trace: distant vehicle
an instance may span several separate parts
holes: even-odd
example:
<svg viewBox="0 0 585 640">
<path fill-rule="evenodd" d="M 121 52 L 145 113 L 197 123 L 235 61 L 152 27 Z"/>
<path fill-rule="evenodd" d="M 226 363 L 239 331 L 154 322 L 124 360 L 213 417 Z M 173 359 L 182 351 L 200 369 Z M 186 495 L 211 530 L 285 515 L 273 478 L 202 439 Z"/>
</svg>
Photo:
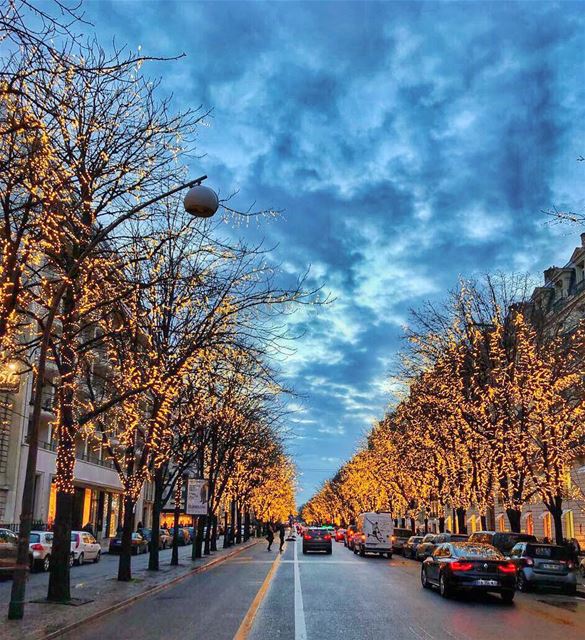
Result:
<svg viewBox="0 0 585 640">
<path fill-rule="evenodd" d="M 53 536 L 53 532 L 37 531 L 31 531 L 29 538 L 29 562 L 31 571 L 40 570 L 45 572 L 49 570 L 50 566 L 50 560 L 52 548 Z"/>
<path fill-rule="evenodd" d="M 522 542 L 515 545 L 510 554 L 510 559 L 517 568 L 517 584 L 518 590 L 526 592 L 536 587 L 559 587 L 564 593 L 575 596 L 577 587 L 577 569 L 566 547 L 548 544 Z"/>
<path fill-rule="evenodd" d="M 0 528 L 0 576 L 11 576 L 15 568 L 17 558 L 18 536 L 13 532 L 8 529 Z"/>
<path fill-rule="evenodd" d="M 336 530 L 335 535 L 334 537 L 336 542 L 341 542 L 345 540 L 345 529 L 340 528 Z"/>
<path fill-rule="evenodd" d="M 356 532 L 356 528 L 355 525 L 350 525 L 346 530 L 345 535 L 344 544 L 347 548 L 352 549 L 351 545 L 353 537 Z"/>
<path fill-rule="evenodd" d="M 499 550 L 488 544 L 465 542 L 441 543 L 423 563 L 421 569 L 421 581 L 423 588 L 439 587 L 440 594 L 447 599 L 458 591 L 473 591 L 496 592 L 500 594 L 503 601 L 507 603 L 512 603 L 515 594 L 516 578 L 516 569 L 515 564 L 507 559 Z"/>
<path fill-rule="evenodd" d="M 407 528 L 394 527 L 393 532 L 393 541 L 392 539 L 393 551 L 396 553 L 402 553 L 403 546 L 406 544 L 409 539 L 413 534 L 413 532 L 411 529 Z"/>
<path fill-rule="evenodd" d="M 416 550 L 418 546 L 423 540 L 423 536 L 411 536 L 408 540 L 402 547 L 402 552 L 404 557 L 414 559 L 416 558 Z"/>
<path fill-rule="evenodd" d="M 394 530 L 393 521 L 389 512 L 367 512 L 359 515 L 358 520 L 359 535 L 355 540 L 354 544 L 356 552 L 363 557 L 367 553 L 375 553 L 381 555 L 386 555 L 390 560 L 393 550 L 393 540 Z"/>
<path fill-rule="evenodd" d="M 426 534 L 423 538 L 423 540 L 418 544 L 415 555 L 416 559 L 420 561 L 424 561 L 428 557 L 430 556 L 436 547 L 435 542 L 439 534 Z"/>
<path fill-rule="evenodd" d="M 303 555 L 311 551 L 323 551 L 328 554 L 332 554 L 332 537 L 329 529 L 323 528 L 319 528 L 309 527 L 303 535 L 302 549 Z"/>
<path fill-rule="evenodd" d="M 185 527 L 178 527 L 178 546 L 184 546 L 190 544 L 191 540 L 191 537 L 187 528 Z M 169 533 L 171 537 L 170 545 L 172 545 L 172 541 L 174 534 L 174 528 L 170 528 Z"/>
<path fill-rule="evenodd" d="M 73 554 L 73 560 L 75 564 L 81 565 L 85 562 L 90 560 L 96 563 L 100 561 L 101 555 L 101 546 L 90 533 L 83 531 L 71 531 L 71 550 Z"/>
<path fill-rule="evenodd" d="M 139 555 L 148 551 L 148 542 L 140 533 L 134 532 L 131 539 L 131 555 Z M 109 552 L 113 554 L 122 552 L 122 531 L 115 536 L 115 537 L 110 540 L 109 548 Z"/>
<path fill-rule="evenodd" d="M 169 533 L 166 529 L 161 528 L 159 531 L 159 549 L 163 550 L 170 546 L 171 542 L 171 537 Z M 152 537 L 152 528 L 141 528 L 138 532 L 144 537 L 148 544 L 148 548 L 150 549 Z"/>
<path fill-rule="evenodd" d="M 537 542 L 537 538 L 533 535 L 522 533 L 507 532 L 481 531 L 470 534 L 469 542 L 478 542 L 492 545 L 501 551 L 504 555 L 508 555 L 516 544 L 520 542 Z"/>
</svg>

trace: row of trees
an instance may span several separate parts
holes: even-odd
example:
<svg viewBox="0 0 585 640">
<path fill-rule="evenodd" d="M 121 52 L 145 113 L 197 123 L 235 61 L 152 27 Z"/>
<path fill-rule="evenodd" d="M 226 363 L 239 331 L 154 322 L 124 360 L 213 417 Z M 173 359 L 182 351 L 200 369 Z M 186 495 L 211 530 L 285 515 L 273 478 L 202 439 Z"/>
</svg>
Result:
<svg viewBox="0 0 585 640">
<path fill-rule="evenodd" d="M 172 492 L 178 492 L 186 474 L 198 473 L 210 479 L 210 524 L 222 504 L 237 500 L 239 512 L 253 510 L 265 518 L 284 518 L 294 511 L 294 470 L 284 451 L 281 432 L 283 389 L 271 365 L 273 355 L 282 353 L 288 334 L 276 317 L 292 312 L 298 304 L 313 303 L 315 292 L 306 291 L 302 277 L 291 289 L 278 287 L 272 256 L 259 245 L 250 246 L 212 223 L 190 218 L 177 203 L 177 193 L 190 184 L 186 176 L 198 126 L 207 114 L 200 109 L 177 113 L 141 69 L 150 58 L 119 51 L 107 54 L 96 41 L 83 41 L 74 33 L 83 18 L 78 11 L 56 1 L 53 13 L 16 0 L 0 7 L 0 205 L 3 213 L 0 225 L 0 350 L 2 363 L 19 362 L 22 375 L 33 371 L 33 409 L 29 429 L 28 485 L 34 482 L 43 393 L 51 387 L 55 413 L 53 432 L 57 442 L 55 523 L 48 598 L 69 600 L 69 562 L 76 446 L 81 438 L 105 452 L 117 471 L 124 490 L 123 546 L 118 577 L 129 581 L 133 511 L 146 480 L 155 482 L 155 498 L 151 568 L 158 569 L 158 528 L 161 507 Z M 18 558 L 27 558 L 32 508 L 25 485 Z M 19 570 L 14 578 L 11 616 L 22 615 L 24 570 Z M 212 544 L 212 526 L 207 527 L 206 551 Z M 241 215 L 224 203 L 225 216 Z"/>
<path fill-rule="evenodd" d="M 385 417 L 372 428 L 363 447 L 305 506 L 302 513 L 310 520 L 352 522 L 359 511 L 379 509 L 390 510 L 396 518 L 410 518 L 413 530 L 416 518 L 438 517 L 441 532 L 445 526 L 444 509 L 456 510 L 459 531 L 466 531 L 466 513 L 472 506 L 478 510 L 485 529 L 487 512 L 498 500 L 505 510 L 512 531 L 520 531 L 522 509 L 533 500 L 541 500 L 552 515 L 557 543 L 563 541 L 562 503 L 580 490 L 571 482 L 570 470 L 577 456 L 585 454 L 585 389 L 583 375 L 585 352 L 585 327 L 582 322 L 551 325 L 543 308 L 529 298 L 526 278 L 490 277 L 479 283 L 463 283 L 443 308 L 429 305 L 415 315 L 407 333 L 409 345 L 402 358 L 400 380 L 403 384 L 403 397 Z"/>
</svg>

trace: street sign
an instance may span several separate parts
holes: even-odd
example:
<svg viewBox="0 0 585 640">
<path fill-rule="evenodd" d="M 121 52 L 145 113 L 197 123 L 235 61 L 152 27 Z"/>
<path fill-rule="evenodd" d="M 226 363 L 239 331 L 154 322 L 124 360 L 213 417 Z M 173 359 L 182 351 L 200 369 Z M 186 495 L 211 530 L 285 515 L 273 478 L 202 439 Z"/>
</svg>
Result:
<svg viewBox="0 0 585 640">
<path fill-rule="evenodd" d="M 207 515 L 208 509 L 209 484 L 207 479 L 193 479 L 189 478 L 187 483 L 186 514 L 196 516 L 203 515 Z"/>
</svg>

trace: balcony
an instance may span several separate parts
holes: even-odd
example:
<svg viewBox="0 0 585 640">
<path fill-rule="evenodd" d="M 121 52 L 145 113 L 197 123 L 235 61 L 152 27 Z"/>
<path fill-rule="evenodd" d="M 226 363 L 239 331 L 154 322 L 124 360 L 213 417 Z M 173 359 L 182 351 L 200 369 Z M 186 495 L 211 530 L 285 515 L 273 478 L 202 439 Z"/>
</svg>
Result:
<svg viewBox="0 0 585 640">
<path fill-rule="evenodd" d="M 76 453 L 76 459 L 110 469 L 114 469 L 113 463 L 109 460 L 104 460 L 91 453 Z M 58 443 L 55 441 L 50 442 L 44 441 L 38 441 L 38 448 L 48 451 L 55 452 L 57 451 Z M 24 442 L 28 444 L 29 439 L 27 435 Z"/>
</svg>

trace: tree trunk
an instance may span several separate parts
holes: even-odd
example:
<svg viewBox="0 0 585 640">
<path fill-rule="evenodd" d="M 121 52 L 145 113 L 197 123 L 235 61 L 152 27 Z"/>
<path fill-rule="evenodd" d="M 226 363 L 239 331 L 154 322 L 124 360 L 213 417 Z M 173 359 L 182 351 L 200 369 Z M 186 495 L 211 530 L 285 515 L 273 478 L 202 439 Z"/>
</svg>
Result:
<svg viewBox="0 0 585 640">
<path fill-rule="evenodd" d="M 555 541 L 557 545 L 562 545 L 564 541 L 563 533 L 562 510 L 562 496 L 554 496 L 552 503 L 547 503 L 547 507 L 551 514 L 553 519 L 555 530 Z"/>
<path fill-rule="evenodd" d="M 230 545 L 235 544 L 235 540 L 236 516 L 236 504 L 235 500 L 231 500 L 230 521 Z"/>
<path fill-rule="evenodd" d="M 224 533 L 223 548 L 228 548 L 230 545 L 229 537 L 228 532 L 228 513 L 226 509 L 224 516 Z"/>
<path fill-rule="evenodd" d="M 199 516 L 197 525 L 196 538 L 196 558 L 202 558 L 203 553 L 204 533 L 204 529 L 206 521 L 206 516 Z"/>
<path fill-rule="evenodd" d="M 212 519 L 213 524 L 212 525 L 211 549 L 212 553 L 213 552 L 217 551 L 217 534 L 218 520 L 216 515 L 214 515 Z"/>
<path fill-rule="evenodd" d="M 207 525 L 204 537 L 204 552 L 203 550 L 204 555 L 209 555 L 211 552 L 211 543 L 213 527 L 212 526 L 213 521 L 213 517 L 209 512 L 206 519 L 206 525 Z"/>
<path fill-rule="evenodd" d="M 517 509 L 507 508 L 506 512 L 509 522 L 511 531 L 516 533 L 520 533 L 521 529 L 521 510 Z"/>
<path fill-rule="evenodd" d="M 456 509 L 457 522 L 458 528 L 458 533 L 463 534 L 467 534 L 467 529 L 465 517 L 466 517 L 466 509 L 460 507 Z"/>
<path fill-rule="evenodd" d="M 424 520 L 424 529 L 426 535 L 428 532 L 428 518 L 425 517 Z"/>
<path fill-rule="evenodd" d="M 250 517 L 249 510 L 245 508 L 244 517 L 244 541 L 248 541 L 250 538 Z"/>
<path fill-rule="evenodd" d="M 487 520 L 487 516 L 484 514 L 480 514 L 480 521 L 481 525 L 480 525 L 482 530 L 485 531 L 488 529 Z"/>
<path fill-rule="evenodd" d="M 71 526 L 74 498 L 74 494 L 58 490 L 56 498 L 56 514 L 53 532 L 52 554 L 50 566 L 50 572 L 47 599 L 54 602 L 67 602 L 71 600 L 70 589 L 70 570 L 69 563 L 71 551 Z"/>
<path fill-rule="evenodd" d="M 237 544 L 241 544 L 242 540 L 242 514 L 239 502 L 237 504 L 237 513 L 236 524 L 237 528 L 236 533 L 236 542 Z"/>
<path fill-rule="evenodd" d="M 155 488 L 152 519 L 152 535 L 150 549 L 148 570 L 159 571 L 159 551 L 160 529 L 160 518 L 164 486 L 163 470 L 160 468 L 156 470 L 154 480 L 155 484 Z"/>
<path fill-rule="evenodd" d="M 124 581 L 128 582 L 132 580 L 131 567 L 132 545 L 132 537 L 134 520 L 133 515 L 135 504 L 133 498 L 129 495 L 124 496 L 124 503 L 123 526 L 121 551 L 119 559 L 118 576 L 118 581 Z"/>
<path fill-rule="evenodd" d="M 445 531 L 445 518 L 444 516 L 440 516 L 439 519 L 439 531 L 440 533 L 444 533 Z"/>
<path fill-rule="evenodd" d="M 178 553 L 178 539 L 179 537 L 178 530 L 180 514 L 180 502 L 175 501 L 174 517 L 173 526 L 173 530 L 172 553 L 170 565 L 175 566 L 179 564 Z"/>
<path fill-rule="evenodd" d="M 401 528 L 405 528 L 406 526 L 406 520 L 405 518 L 401 518 Z"/>
</svg>

